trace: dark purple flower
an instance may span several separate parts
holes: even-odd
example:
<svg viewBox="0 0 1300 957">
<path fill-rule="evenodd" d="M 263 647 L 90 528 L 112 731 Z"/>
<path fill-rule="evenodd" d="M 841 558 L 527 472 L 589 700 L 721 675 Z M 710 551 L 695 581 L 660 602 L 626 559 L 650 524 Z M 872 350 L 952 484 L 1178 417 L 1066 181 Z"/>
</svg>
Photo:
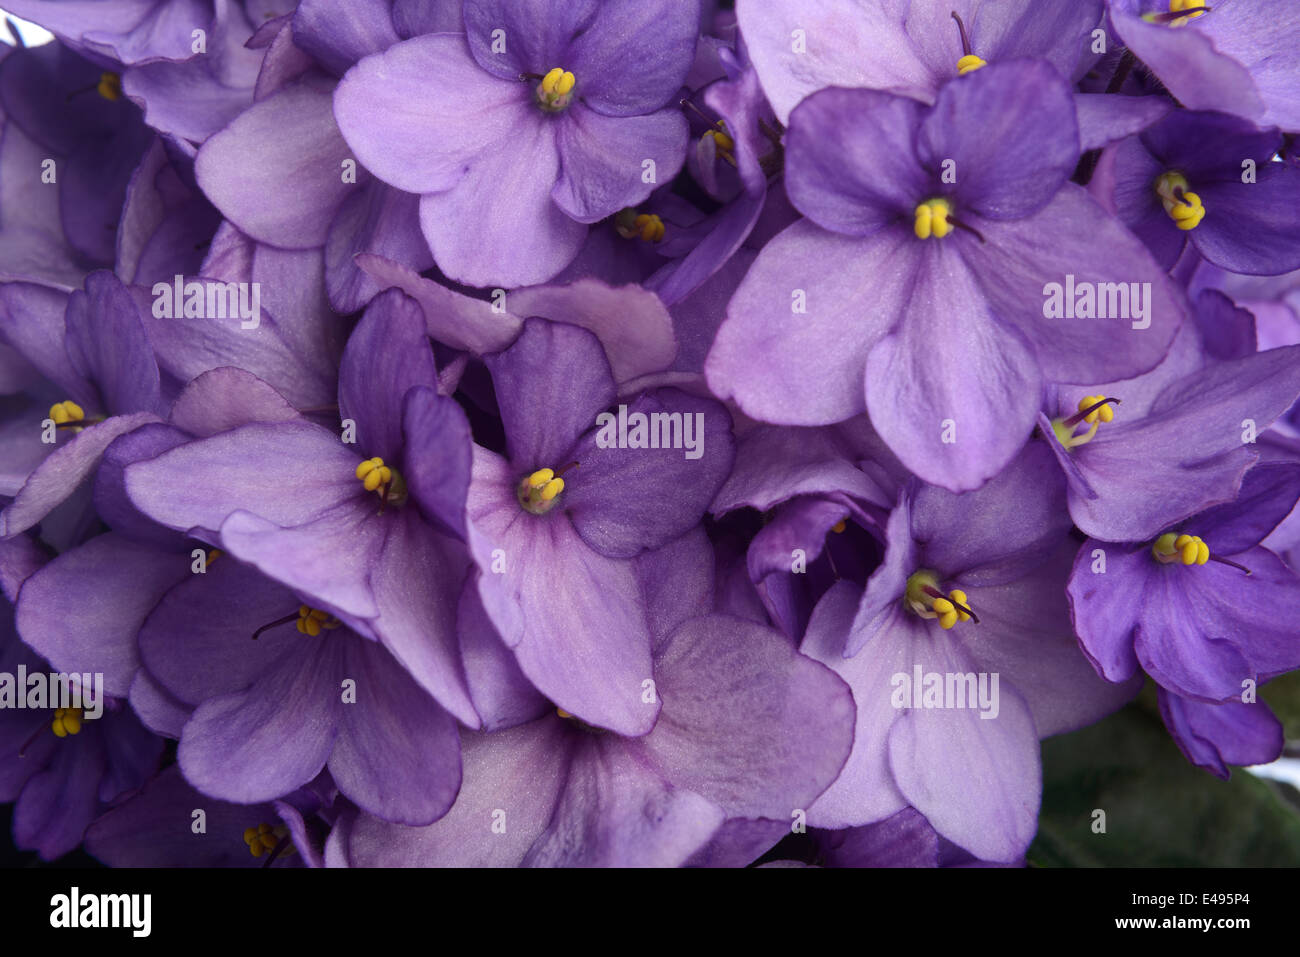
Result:
<svg viewBox="0 0 1300 957">
<path fill-rule="evenodd" d="M 1114 546 L 1089 539 L 1078 552 L 1067 589 L 1081 646 L 1102 678 L 1126 682 L 1142 669 L 1162 687 L 1187 699 L 1210 703 L 1242 698 L 1257 685 L 1300 666 L 1300 651 L 1295 642 L 1295 622 L 1300 615 L 1300 577 L 1260 543 L 1300 501 L 1300 464 L 1261 464 L 1248 471 L 1235 500 L 1188 517 L 1152 538 Z"/>
<path fill-rule="evenodd" d="M 1187 109 L 1227 111 L 1264 124 L 1300 130 L 1300 23 L 1289 0 L 1232 0 L 1178 4 L 1161 0 L 1107 0 L 1110 22 L 1121 40 Z"/>
<path fill-rule="evenodd" d="M 1208 261 L 1233 272 L 1265 276 L 1300 268 L 1300 168 L 1273 159 L 1283 145 L 1283 134 L 1275 129 L 1260 130 L 1247 120 L 1222 114 L 1176 111 L 1149 129 L 1110 148 L 1090 188 L 1145 242 L 1162 266 L 1171 269 L 1188 243 Z"/>
</svg>

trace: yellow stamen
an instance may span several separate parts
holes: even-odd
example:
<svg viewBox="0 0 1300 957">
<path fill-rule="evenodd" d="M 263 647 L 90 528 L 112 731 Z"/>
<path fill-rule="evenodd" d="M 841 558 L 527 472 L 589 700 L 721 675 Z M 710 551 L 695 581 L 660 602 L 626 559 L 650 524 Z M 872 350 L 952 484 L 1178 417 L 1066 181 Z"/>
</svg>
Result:
<svg viewBox="0 0 1300 957">
<path fill-rule="evenodd" d="M 654 214 L 640 214 L 635 218 L 633 226 L 636 235 L 646 242 L 658 242 L 662 240 L 666 232 L 666 228 L 659 216 Z"/>
<path fill-rule="evenodd" d="M 1068 450 L 1086 444 L 1094 438 L 1101 424 L 1112 422 L 1115 413 L 1105 395 L 1085 396 L 1077 405 L 1077 410 L 1081 413 L 1088 409 L 1092 409 L 1081 421 L 1089 424 L 1089 429 L 1081 435 L 1073 434 L 1080 420 L 1072 416 L 1073 422 L 1069 422 L 1064 418 L 1053 419 L 1052 424 L 1057 440 Z"/>
<path fill-rule="evenodd" d="M 1195 228 L 1204 218 L 1206 211 L 1198 194 L 1188 191 L 1188 181 L 1182 174 L 1175 171 L 1170 171 L 1161 175 L 1156 182 L 1156 191 L 1166 212 L 1180 230 L 1189 231 Z"/>
<path fill-rule="evenodd" d="M 96 89 L 99 95 L 107 101 L 116 101 L 120 99 L 122 92 L 121 80 L 120 75 L 114 72 L 106 71 L 101 74 Z"/>
<path fill-rule="evenodd" d="M 48 417 L 57 425 L 62 425 L 72 422 L 79 422 L 84 420 L 85 416 L 84 410 L 72 400 L 65 400 L 54 405 L 50 408 Z"/>
<path fill-rule="evenodd" d="M 1171 532 L 1163 534 L 1153 543 L 1152 552 L 1156 560 L 1164 564 L 1179 563 L 1186 565 L 1204 565 L 1210 560 L 1210 548 L 1200 537 Z"/>
<path fill-rule="evenodd" d="M 726 131 L 725 125 L 722 121 L 718 121 L 717 125 L 717 129 L 708 131 L 705 135 L 713 138 L 719 150 L 731 153 L 735 148 L 735 142 Z"/>
<path fill-rule="evenodd" d="M 273 850 L 282 839 L 288 836 L 288 829 L 283 826 L 272 828 L 269 824 L 261 823 L 257 826 L 247 828 L 243 833 L 243 839 L 253 857 L 259 858 Z M 296 849 L 289 842 L 281 853 L 286 855 L 293 853 Z"/>
<path fill-rule="evenodd" d="M 1170 0 L 1169 8 L 1171 13 L 1183 13 L 1185 17 L 1173 22 L 1177 24 L 1202 16 L 1205 12 L 1205 0 Z"/>
<path fill-rule="evenodd" d="M 323 629 L 332 630 L 340 627 L 342 623 L 327 612 L 304 605 L 300 605 L 296 626 L 300 633 L 313 637 L 318 637 Z"/>
<path fill-rule="evenodd" d="M 560 495 L 566 486 L 564 480 L 556 475 L 553 469 L 543 468 L 535 471 L 522 479 L 517 489 L 517 496 L 522 508 L 534 514 L 544 514 L 557 504 Z"/>
<path fill-rule="evenodd" d="M 1097 406 L 1085 416 L 1083 420 L 1091 425 L 1098 422 L 1110 423 L 1114 417 L 1114 411 L 1103 394 L 1095 396 L 1088 396 L 1080 400 L 1077 406 L 1077 411 L 1082 412 L 1090 407 Z"/>
<path fill-rule="evenodd" d="M 842 519 L 833 525 L 831 531 L 837 534 L 843 533 L 846 529 L 846 521 Z"/>
<path fill-rule="evenodd" d="M 537 87 L 537 100 L 540 107 L 547 112 L 557 112 L 569 106 L 576 83 L 575 75 L 557 67 L 547 72 Z"/>
<path fill-rule="evenodd" d="M 941 628 L 948 631 L 959 621 L 973 620 L 969 610 L 970 606 L 965 592 L 959 589 L 952 589 L 946 598 L 933 593 L 939 593 L 937 574 L 922 569 L 908 578 L 903 602 L 919 617 L 938 620 Z"/>
<path fill-rule="evenodd" d="M 943 238 L 952 232 L 953 227 L 948 219 L 952 207 L 947 200 L 940 198 L 933 198 L 917 206 L 915 210 L 914 232 L 919 239 Z"/>
<path fill-rule="evenodd" d="M 51 725 L 54 734 L 60 738 L 78 734 L 82 727 L 83 713 L 80 708 L 57 708 L 55 712 L 55 716 Z"/>
<path fill-rule="evenodd" d="M 403 505 L 407 497 L 407 489 L 400 473 L 385 464 L 382 458 L 375 457 L 358 464 L 355 474 L 367 492 L 377 492 L 385 504 Z"/>
<path fill-rule="evenodd" d="M 969 73 L 979 69 L 986 65 L 986 61 L 980 57 L 974 54 L 966 54 L 959 59 L 957 63 L 958 74 L 963 76 Z"/>
</svg>

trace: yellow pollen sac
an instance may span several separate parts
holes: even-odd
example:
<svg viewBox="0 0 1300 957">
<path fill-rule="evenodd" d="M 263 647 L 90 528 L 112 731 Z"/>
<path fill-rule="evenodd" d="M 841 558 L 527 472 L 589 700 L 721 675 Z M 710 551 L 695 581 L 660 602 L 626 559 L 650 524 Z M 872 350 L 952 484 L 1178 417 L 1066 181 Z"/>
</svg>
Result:
<svg viewBox="0 0 1300 957">
<path fill-rule="evenodd" d="M 645 242 L 658 242 L 662 240 L 666 232 L 666 228 L 660 217 L 654 214 L 640 214 L 635 218 L 633 226 L 636 234 Z"/>
<path fill-rule="evenodd" d="M 1171 13 L 1184 13 L 1184 18 L 1174 22 L 1181 23 L 1184 19 L 1189 20 L 1202 16 L 1205 12 L 1205 0 L 1170 0 L 1169 8 Z"/>
<path fill-rule="evenodd" d="M 729 153 L 735 150 L 735 144 L 733 140 L 726 131 L 724 122 L 720 121 L 717 124 L 718 129 L 708 131 L 705 135 L 713 138 L 719 150 Z"/>
<path fill-rule="evenodd" d="M 54 734 L 60 738 L 78 734 L 82 727 L 83 713 L 81 709 L 75 708 L 57 708 L 55 712 L 55 716 L 51 725 Z"/>
<path fill-rule="evenodd" d="M 1153 543 L 1152 552 L 1156 560 L 1164 564 L 1179 563 L 1186 565 L 1204 565 L 1210 560 L 1210 548 L 1200 537 L 1171 532 L 1162 535 Z"/>
<path fill-rule="evenodd" d="M 551 468 L 544 468 L 535 471 L 522 480 L 517 489 L 517 496 L 521 505 L 525 510 L 538 515 L 544 514 L 556 505 L 559 497 L 565 487 L 565 483 Z"/>
<path fill-rule="evenodd" d="M 987 65 L 985 60 L 974 54 L 966 54 L 959 59 L 957 63 L 958 74 L 963 76 Z"/>
<path fill-rule="evenodd" d="M 937 574 L 922 569 L 908 578 L 903 602 L 919 617 L 938 620 L 941 628 L 948 630 L 955 626 L 958 621 L 970 621 L 973 617 L 969 611 L 970 605 L 965 592 L 959 589 L 952 589 L 945 598 L 937 585 Z"/>
<path fill-rule="evenodd" d="M 381 486 L 391 483 L 393 475 L 391 468 L 384 465 L 382 458 L 374 457 L 359 464 L 355 471 L 356 477 L 361 480 L 367 492 L 377 491 Z"/>
<path fill-rule="evenodd" d="M 96 88 L 99 95 L 107 101 L 116 101 L 120 99 L 122 92 L 122 88 L 120 75 L 114 72 L 104 71 L 101 76 Z"/>
<path fill-rule="evenodd" d="M 1103 394 L 1095 396 L 1088 396 L 1080 400 L 1077 406 L 1078 411 L 1082 412 L 1090 407 L 1097 406 L 1084 417 L 1083 421 L 1091 425 L 1098 422 L 1108 423 L 1112 421 L 1115 413 Z M 1105 403 L 1100 405 L 1097 403 Z"/>
<path fill-rule="evenodd" d="M 298 612 L 297 628 L 300 633 L 313 637 L 319 636 L 322 630 L 332 630 L 341 626 L 340 622 L 327 612 L 305 605 L 301 605 Z"/>
<path fill-rule="evenodd" d="M 557 112 L 566 108 L 571 101 L 576 82 L 575 75 L 558 67 L 550 70 L 542 79 L 537 88 L 536 93 L 539 107 L 548 112 Z"/>
<path fill-rule="evenodd" d="M 1188 191 L 1188 181 L 1181 173 L 1170 171 L 1161 175 L 1156 181 L 1156 191 L 1166 212 L 1180 230 L 1189 231 L 1195 228 L 1203 220 L 1206 211 L 1198 194 Z"/>
<path fill-rule="evenodd" d="M 846 529 L 846 521 L 842 519 L 833 525 L 831 531 L 837 534 L 843 533 Z"/>
<path fill-rule="evenodd" d="M 264 822 L 256 826 L 247 828 L 243 833 L 243 839 L 253 857 L 259 858 L 273 850 L 282 839 L 288 835 L 288 829 L 282 826 L 273 828 Z M 285 855 L 293 854 L 296 850 L 290 842 L 281 853 Z"/>
<path fill-rule="evenodd" d="M 1059 418 L 1053 420 L 1052 424 L 1057 440 L 1068 450 L 1088 443 L 1095 437 L 1101 424 L 1113 421 L 1114 411 L 1110 403 L 1117 400 L 1109 400 L 1105 395 L 1085 396 L 1077 405 L 1078 412 L 1083 413 L 1087 410 L 1092 409 L 1080 419 L 1077 415 L 1069 419 Z M 1085 433 L 1076 435 L 1075 430 L 1081 422 L 1085 422 L 1090 426 Z"/>
<path fill-rule="evenodd" d="M 49 418 L 57 425 L 64 425 L 68 423 L 84 421 L 85 415 L 84 410 L 74 402 L 69 399 L 51 406 L 49 413 Z"/>
<path fill-rule="evenodd" d="M 948 219 L 952 207 L 946 199 L 935 198 L 918 205 L 915 210 L 914 232 L 918 239 L 943 238 L 952 232 L 953 227 Z"/>
</svg>

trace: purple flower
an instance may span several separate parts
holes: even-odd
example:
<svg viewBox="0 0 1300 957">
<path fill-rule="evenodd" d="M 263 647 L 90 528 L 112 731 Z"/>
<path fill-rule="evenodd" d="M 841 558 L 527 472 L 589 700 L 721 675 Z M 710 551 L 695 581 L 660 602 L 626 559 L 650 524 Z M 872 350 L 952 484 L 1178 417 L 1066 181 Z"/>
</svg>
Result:
<svg viewBox="0 0 1300 957">
<path fill-rule="evenodd" d="M 1160 687 L 1158 694 L 1160 714 L 1176 743 L 1190 762 L 1224 779 L 1231 775 L 1227 765 L 1248 766 L 1271 763 L 1281 755 L 1284 744 L 1284 729 L 1267 704 L 1256 699 L 1248 703 L 1239 700 L 1211 703 L 1185 698 Z"/>
<path fill-rule="evenodd" d="M 204 574 L 188 576 L 164 595 L 139 631 L 140 656 L 152 679 L 192 713 L 179 734 L 178 762 L 187 780 L 203 793 L 237 803 L 267 802 L 305 786 L 325 768 L 344 796 L 376 816 L 412 825 L 432 823 L 450 808 L 461 781 L 456 723 L 380 644 L 352 632 L 331 615 L 301 602 L 293 593 L 250 568 L 223 556 L 213 559 Z"/>
<path fill-rule="evenodd" d="M 345 847 L 338 864 L 377 866 L 678 866 L 703 850 L 727 820 L 741 818 L 791 822 L 823 790 L 841 767 L 850 744 L 851 703 L 848 689 L 823 666 L 795 653 L 786 640 L 771 629 L 724 615 L 694 616 L 658 638 L 654 667 L 656 688 L 664 703 L 657 724 L 647 736 L 630 738 L 592 728 L 570 715 L 554 713 L 498 733 L 464 735 L 465 784 L 449 815 L 430 827 L 412 830 L 363 815 L 341 821 L 330 842 Z M 669 593 L 666 602 L 686 604 L 679 593 Z"/>
<path fill-rule="evenodd" d="M 616 388 L 604 353 L 594 335 L 572 326 L 529 319 L 515 344 L 487 360 L 505 430 L 507 457 L 476 445 L 467 504 L 469 545 L 480 571 L 479 591 L 487 615 L 516 655 L 523 672 L 547 697 L 588 724 L 630 735 L 644 734 L 653 726 L 659 705 L 643 700 L 643 682 L 651 678 L 650 636 L 632 557 L 667 543 L 695 527 L 731 467 L 733 455 L 729 416 L 719 404 L 667 388 L 624 399 L 615 413 Z"/>
<path fill-rule="evenodd" d="M 888 90 L 931 103 L 946 80 L 984 64 L 1029 57 L 1042 58 L 1067 79 L 1072 79 L 1102 14 L 1101 0 L 1058 3 L 1035 0 L 1000 0 L 994 4 L 973 0 L 951 0 L 947 3 L 863 2 L 859 0 L 741 0 L 737 5 L 740 25 L 767 95 L 782 123 L 789 123 L 792 111 L 801 100 L 826 86 Z"/>
<path fill-rule="evenodd" d="M 150 422 L 158 422 L 161 402 L 159 372 L 142 319 L 140 307 L 129 289 L 110 273 L 101 270 L 87 276 L 84 288 L 68 295 L 34 284 L 8 284 L 0 288 L 0 307 L 6 319 L 0 335 L 55 386 L 62 397 L 43 416 L 29 419 L 24 442 L 41 442 L 46 452 L 0 515 L 0 537 L 9 537 L 32 527 L 72 495 L 98 465 L 101 455 L 115 438 Z M 62 443 L 46 443 L 60 431 L 72 437 Z"/>
<path fill-rule="evenodd" d="M 1222 114 L 1176 111 L 1144 132 L 1112 147 L 1091 188 L 1145 242 L 1162 266 L 1172 268 L 1188 243 L 1208 261 L 1233 272 L 1260 275 L 1283 273 L 1300 267 L 1300 168 L 1272 159 L 1283 147 L 1282 133 L 1275 129 L 1260 130 L 1248 121 Z"/>
<path fill-rule="evenodd" d="M 36 850 L 44 860 L 53 860 L 78 847 L 89 823 L 122 794 L 138 787 L 157 767 L 163 746 L 119 700 L 107 699 L 97 690 L 98 701 L 84 700 L 85 707 L 59 708 L 49 699 L 46 707 L 20 708 L 10 699 L 0 709 L 0 802 L 15 802 L 13 825 L 16 845 Z M 28 696 L 31 685 L 17 687 L 18 675 L 41 675 L 49 685 L 50 667 L 21 642 L 14 628 L 12 598 L 21 596 L 21 576 L 33 570 L 35 546 L 23 538 L 0 544 L 6 597 L 0 597 L 0 670 L 9 685 L 7 694 Z"/>
<path fill-rule="evenodd" d="M 833 89 L 812 95 L 793 112 L 787 142 L 787 185 L 792 201 L 806 216 L 767 245 L 735 295 L 706 364 L 709 383 L 717 395 L 733 397 L 746 413 L 771 423 L 812 425 L 840 421 L 864 411 L 901 462 L 926 481 L 956 490 L 976 488 L 1006 466 L 1031 432 L 1043 380 L 1076 381 L 1145 372 L 1163 357 L 1183 314 L 1171 285 L 1139 243 L 1075 186 L 1065 183 L 1079 159 L 1074 109 L 1065 83 L 1045 63 L 1021 62 L 991 65 L 946 84 L 933 107 L 885 92 Z M 1069 276 L 1090 284 L 1136 282 L 1148 293 L 1143 320 L 1105 319 L 1047 320 L 1046 284 L 1070 282 Z"/>
<path fill-rule="evenodd" d="M 1152 538 L 1211 505 L 1230 501 L 1237 495 L 1243 476 L 1260 455 L 1252 446 L 1256 437 L 1300 396 L 1300 347 L 1292 346 L 1220 361 L 1208 360 L 1196 330 L 1190 323 L 1175 343 L 1168 360 L 1152 372 L 1129 381 L 1065 391 L 1047 408 L 1058 416 L 1039 415 L 1040 430 L 1069 479 L 1069 512 L 1076 525 L 1089 536 L 1108 541 L 1128 542 Z M 1221 294 L 1205 293 L 1198 302 L 1198 312 L 1207 311 L 1225 328 L 1236 310 Z"/>
<path fill-rule="evenodd" d="M 1300 501 L 1300 465 L 1265 463 L 1248 471 L 1236 499 L 1185 519 L 1151 539 L 1114 546 L 1089 539 L 1078 553 L 1067 589 L 1081 645 L 1102 678 L 1126 682 L 1142 669 L 1161 686 L 1184 698 L 1210 703 L 1244 699 L 1242 691 L 1300 666 L 1300 649 L 1295 648 L 1295 622 L 1300 613 L 1300 578 L 1260 542 Z"/>
<path fill-rule="evenodd" d="M 152 778 L 140 791 L 99 817 L 85 833 L 86 851 L 112 867 L 302 867 L 306 861 L 292 838 L 290 823 L 302 819 L 294 804 L 284 801 L 246 805 L 214 800 L 188 785 L 175 764 Z M 319 800 L 307 790 L 293 795 L 294 802 L 312 810 Z"/>
<path fill-rule="evenodd" d="M 629 0 L 554 2 L 547 0 L 467 0 L 464 5 L 465 35 L 425 35 L 398 44 L 353 66 L 335 92 L 335 113 L 344 137 L 362 165 L 389 185 L 420 195 L 420 225 L 440 270 L 457 281 L 475 286 L 521 286 L 552 278 L 576 256 L 590 224 L 646 199 L 656 184 L 674 176 L 684 161 L 687 123 L 678 110 L 663 108 L 679 90 L 691 62 L 699 19 L 699 3 Z"/>
<path fill-rule="evenodd" d="M 1035 833 L 1041 781 L 1038 738 L 1087 725 L 1120 706 L 1136 689 L 1136 682 L 1114 687 L 1096 679 L 1076 646 L 1062 590 L 1074 548 L 1067 538 L 1062 486 L 1045 451 L 1031 446 L 1020 460 L 978 491 L 958 495 L 933 487 L 910 488 L 888 519 L 886 558 L 861 591 L 847 580 L 836 585 L 822 598 L 810 622 L 801 650 L 834 669 L 853 688 L 858 715 L 853 752 L 840 777 L 809 811 L 809 825 L 842 829 L 880 821 L 909 805 L 921 812 L 939 834 L 981 859 L 1003 862 L 1019 860 Z"/>
<path fill-rule="evenodd" d="M 1122 41 L 1187 109 L 1227 111 L 1257 122 L 1292 129 L 1300 128 L 1300 25 L 1288 0 L 1230 0 L 1220 3 L 1194 2 L 1178 6 L 1159 0 L 1107 0 L 1111 24 Z"/>
<path fill-rule="evenodd" d="M 379 639 L 443 706 L 471 726 L 479 725 L 455 657 L 454 608 L 468 558 L 451 535 L 462 531 L 470 447 L 468 425 L 455 402 L 437 394 L 438 377 L 418 306 L 396 290 L 375 298 L 349 341 L 340 373 L 339 400 L 342 432 L 303 421 L 251 424 L 186 444 L 126 469 L 126 490 L 136 508 L 164 526 L 197 535 L 250 564 L 366 637 Z"/>
</svg>

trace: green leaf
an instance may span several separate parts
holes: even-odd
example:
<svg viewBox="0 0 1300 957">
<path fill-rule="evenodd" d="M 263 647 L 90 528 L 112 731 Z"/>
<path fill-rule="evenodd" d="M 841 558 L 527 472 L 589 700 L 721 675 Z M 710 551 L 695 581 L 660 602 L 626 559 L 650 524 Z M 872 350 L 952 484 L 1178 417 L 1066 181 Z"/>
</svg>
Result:
<svg viewBox="0 0 1300 957">
<path fill-rule="evenodd" d="M 1286 740 L 1289 744 L 1300 743 L 1300 671 L 1295 671 L 1277 678 L 1260 688 L 1259 695 L 1273 710 L 1283 725 Z"/>
<path fill-rule="evenodd" d="M 1162 723 L 1140 700 L 1092 727 L 1043 741 L 1044 792 L 1038 835 L 1027 856 L 1031 866 L 1300 866 L 1300 818 L 1278 787 L 1243 770 L 1235 770 L 1226 782 L 1190 764 L 1172 741 Z M 1094 833 L 1094 811 L 1105 811 L 1105 833 Z"/>
</svg>

